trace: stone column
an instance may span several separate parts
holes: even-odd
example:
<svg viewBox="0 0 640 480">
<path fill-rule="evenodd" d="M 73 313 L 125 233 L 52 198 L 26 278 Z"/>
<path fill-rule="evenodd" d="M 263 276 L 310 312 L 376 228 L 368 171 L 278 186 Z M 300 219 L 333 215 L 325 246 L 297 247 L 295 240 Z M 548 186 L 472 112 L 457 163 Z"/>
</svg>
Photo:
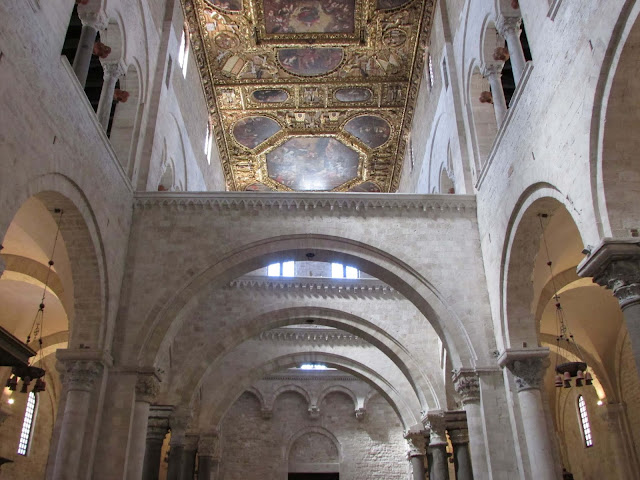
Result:
<svg viewBox="0 0 640 480">
<path fill-rule="evenodd" d="M 100 123 L 105 131 L 107 130 L 112 106 L 114 99 L 114 95 L 116 84 L 119 78 L 125 72 L 119 62 L 102 62 L 104 83 L 103 84 L 96 114 Z"/>
<path fill-rule="evenodd" d="M 96 40 L 97 32 L 106 28 L 108 19 L 103 12 L 96 12 L 88 11 L 86 7 L 78 6 L 78 14 L 82 22 L 82 27 L 80 39 L 73 62 L 73 69 L 82 87 L 85 86 L 94 46 Z"/>
<path fill-rule="evenodd" d="M 172 416 L 170 420 L 171 433 L 169 457 L 167 480 L 183 480 L 182 477 L 184 469 L 184 453 L 186 438 L 186 428 L 191 416 L 189 412 L 180 412 Z"/>
<path fill-rule="evenodd" d="M 446 449 L 447 444 L 446 431 L 446 423 L 444 411 L 438 410 L 436 411 L 431 411 L 427 414 L 428 424 L 427 426 L 430 431 L 430 437 L 428 449 L 429 465 L 429 480 L 449 480 L 448 459 Z"/>
<path fill-rule="evenodd" d="M 624 240 L 605 239 L 578 265 L 577 274 L 582 277 L 593 277 L 594 282 L 611 290 L 618 300 L 624 316 L 638 373 L 640 374 L 640 243 L 636 239 L 630 240 Z"/>
<path fill-rule="evenodd" d="M 507 107 L 501 80 L 502 65 L 490 64 L 483 69 L 483 77 L 487 78 L 490 84 L 496 121 L 499 128 L 502 124 L 507 113 Z"/>
<path fill-rule="evenodd" d="M 466 369 L 459 369 L 453 373 L 453 381 L 455 389 L 462 401 L 463 407 L 466 413 L 468 433 L 469 440 L 467 445 L 470 451 L 471 461 L 473 468 L 479 478 L 488 478 L 488 467 L 483 424 L 480 402 L 480 389 L 478 375 L 474 370 Z"/>
<path fill-rule="evenodd" d="M 185 441 L 185 445 L 183 455 L 184 458 L 183 463 L 183 472 L 182 476 L 183 480 L 193 480 L 195 469 L 195 462 L 198 444 L 199 439 L 197 435 L 187 434 Z"/>
<path fill-rule="evenodd" d="M 59 358 L 64 367 L 64 383 L 67 390 L 67 397 L 60 430 L 53 474 L 53 480 L 66 480 L 77 479 L 80 464 L 82 460 L 82 449 L 85 438 L 85 429 L 89 419 L 89 411 L 94 384 L 99 378 L 103 370 L 103 366 L 99 361 L 63 359 Z"/>
<path fill-rule="evenodd" d="M 405 433 L 404 437 L 408 443 L 409 449 L 407 453 L 407 457 L 411 464 L 413 474 L 412 475 L 412 480 L 425 480 L 426 476 L 425 461 L 427 439 L 429 434 L 429 432 L 422 429 L 415 429 L 413 428 Z"/>
<path fill-rule="evenodd" d="M 127 470 L 127 480 L 139 480 L 143 474 L 144 464 L 150 409 L 150 405 L 158 394 L 159 388 L 158 378 L 152 373 L 146 374 L 138 375 L 136 386 L 135 402 L 128 455 Z"/>
<path fill-rule="evenodd" d="M 198 480 L 212 480 L 216 470 L 219 459 L 219 441 L 217 432 L 201 435 L 198 444 Z"/>
<path fill-rule="evenodd" d="M 462 425 L 462 421 L 453 425 L 448 425 L 448 430 L 453 448 L 453 457 L 456 476 L 456 480 L 473 480 L 473 474 L 469 449 L 469 440 L 468 429 Z"/>
<path fill-rule="evenodd" d="M 145 480 L 158 480 L 160 467 L 162 446 L 169 428 L 168 413 L 166 410 L 158 411 L 152 407 L 149 415 L 146 439 L 146 443 L 142 479 Z"/>
<path fill-rule="evenodd" d="M 541 394 L 541 385 L 545 371 L 549 364 L 549 348 L 526 348 L 522 349 L 509 349 L 502 354 L 499 359 L 499 366 L 508 368 L 515 378 L 522 422 L 525 436 L 532 478 L 547 479 L 551 480 L 556 478 L 556 471 L 552 452 L 553 444 L 547 428 Z"/>
<path fill-rule="evenodd" d="M 506 40 L 511 62 L 514 80 L 517 87 L 524 71 L 526 65 L 526 61 L 520 39 L 522 21 L 520 17 L 510 17 L 500 16 L 496 25 L 496 27 L 501 36 Z"/>
</svg>

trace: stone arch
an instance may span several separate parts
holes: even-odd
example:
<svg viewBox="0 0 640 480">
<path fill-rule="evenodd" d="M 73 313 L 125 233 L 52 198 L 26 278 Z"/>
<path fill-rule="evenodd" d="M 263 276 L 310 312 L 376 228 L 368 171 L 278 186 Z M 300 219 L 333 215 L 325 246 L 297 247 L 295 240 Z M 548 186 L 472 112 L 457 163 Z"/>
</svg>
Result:
<svg viewBox="0 0 640 480">
<path fill-rule="evenodd" d="M 248 388 L 244 391 L 254 396 L 258 401 L 260 405 L 261 410 L 265 411 L 268 407 L 267 403 L 265 402 L 265 398 L 261 391 L 253 386 Z M 272 407 L 273 403 L 271 403 Z"/>
<path fill-rule="evenodd" d="M 545 213 L 551 215 L 564 208 L 581 238 L 580 217 L 566 207 L 561 193 L 554 187 L 548 184 L 536 184 L 522 194 L 512 213 L 507 230 L 501 265 L 501 303 L 502 307 L 501 338 L 505 348 L 519 348 L 526 344 L 531 346 L 538 344 L 538 331 L 537 322 L 534 317 L 535 309 L 532 277 L 537 256 L 541 246 L 541 234 L 538 213 Z"/>
<path fill-rule="evenodd" d="M 353 402 L 354 406 L 354 410 L 358 408 L 359 404 L 358 399 L 354 392 L 347 388 L 341 385 L 333 385 L 324 389 L 318 396 L 316 405 L 320 406 L 324 400 L 329 394 L 336 393 L 341 393 L 349 397 Z"/>
<path fill-rule="evenodd" d="M 327 440 L 328 446 L 333 447 L 331 452 L 324 452 L 326 457 L 330 456 L 335 458 L 325 458 L 325 460 L 331 459 L 337 461 L 333 462 L 322 462 L 334 465 L 323 465 L 319 468 L 315 467 L 313 471 L 329 473 L 335 472 L 335 470 L 330 470 L 332 467 L 340 472 L 340 464 L 342 461 L 342 447 L 339 441 L 330 431 L 323 427 L 317 426 L 310 426 L 302 429 L 291 436 L 286 443 L 287 447 L 285 451 L 285 461 L 289 468 L 296 466 L 291 463 L 297 455 L 295 450 L 301 440 L 309 436 L 318 436 Z"/>
<path fill-rule="evenodd" d="M 313 319 L 315 324 L 337 328 L 353 334 L 367 341 L 377 348 L 392 361 L 405 376 L 415 393 L 422 407 L 426 410 L 430 408 L 439 408 L 441 403 L 434 387 L 437 380 L 421 369 L 419 363 L 404 347 L 399 341 L 392 337 L 390 333 L 354 315 L 332 309 L 308 308 L 296 308 L 282 309 L 267 313 L 254 318 L 248 324 L 242 321 L 235 336 L 232 331 L 227 339 L 220 339 L 225 346 L 223 351 L 208 352 L 205 362 L 210 370 L 217 359 L 221 358 L 245 340 L 257 335 L 261 332 L 275 328 L 303 323 L 309 319 Z M 176 384 L 176 388 L 189 393 L 201 382 L 204 375 L 200 370 L 194 370 L 191 375 L 185 378 L 185 383 Z"/>
<path fill-rule="evenodd" d="M 293 384 L 287 384 L 289 385 L 284 385 L 277 389 L 270 397 L 267 401 L 266 406 L 268 409 L 272 410 L 275 403 L 279 396 L 285 393 L 290 392 L 294 392 L 298 394 L 303 397 L 307 404 L 309 408 L 312 404 L 311 396 L 305 389 L 297 385 Z"/>
<path fill-rule="evenodd" d="M 84 194 L 72 180 L 61 174 L 48 174 L 39 176 L 16 188 L 3 192 L 2 202 L 5 207 L 0 222 L 0 234 L 3 238 L 11 221 L 20 207 L 29 197 L 36 197 L 50 211 L 60 207 L 64 212 L 60 233 L 66 245 L 70 263 L 74 289 L 73 304 L 73 314 L 69 321 L 71 328 L 69 342 L 70 348 L 76 348 L 83 344 L 85 348 L 98 349 L 104 348 L 110 329 L 106 320 L 109 316 L 109 306 L 107 301 L 109 297 L 108 274 L 102 235 L 91 206 Z"/>
<path fill-rule="evenodd" d="M 640 148 L 640 138 L 628 133 L 640 130 L 640 117 L 636 108 L 628 108 L 640 102 L 640 66 L 637 61 L 637 52 L 640 47 L 640 6 L 635 2 L 627 1 L 622 9 L 605 56 L 596 91 L 591 126 L 590 155 L 591 187 L 600 237 L 630 237 L 633 229 L 637 229 L 640 224 L 640 211 L 637 200 L 637 193 L 640 188 L 640 167 L 637 161 L 637 153 Z"/>
<path fill-rule="evenodd" d="M 296 366 L 302 363 L 319 362 L 346 372 L 367 383 L 385 399 L 393 409 L 404 427 L 407 428 L 420 422 L 418 416 L 420 412 L 414 412 L 405 400 L 393 386 L 390 382 L 368 367 L 350 359 L 333 354 L 318 352 L 301 352 L 275 358 L 263 365 L 258 369 L 253 369 L 247 377 L 234 378 L 231 384 L 220 390 L 226 393 L 213 405 L 203 402 L 201 409 L 200 426 L 208 426 L 218 425 L 225 415 L 227 411 L 244 391 L 259 379 L 274 372 Z M 310 401 L 309 397 L 297 391 Z M 196 389 L 192 397 L 192 402 L 195 397 Z"/>
<path fill-rule="evenodd" d="M 188 301 L 204 291 L 207 286 L 216 288 L 245 273 L 262 268 L 285 257 L 296 261 L 308 261 L 305 255 L 311 250 L 315 253 L 314 261 L 339 261 L 352 266 L 387 283 L 412 302 L 430 323 L 451 355 L 453 365 L 457 368 L 463 365 L 473 366 L 478 358 L 473 344 L 460 319 L 445 302 L 441 293 L 425 278 L 409 266 L 386 253 L 362 243 L 342 238 L 324 235 L 292 235 L 270 238 L 241 247 L 208 265 L 198 274 L 184 279 L 182 288 L 168 293 L 166 301 L 152 308 L 134 344 L 138 363 L 147 364 L 154 362 L 159 348 L 167 338 L 174 336 L 178 328 L 174 323 L 175 318 Z"/>
</svg>

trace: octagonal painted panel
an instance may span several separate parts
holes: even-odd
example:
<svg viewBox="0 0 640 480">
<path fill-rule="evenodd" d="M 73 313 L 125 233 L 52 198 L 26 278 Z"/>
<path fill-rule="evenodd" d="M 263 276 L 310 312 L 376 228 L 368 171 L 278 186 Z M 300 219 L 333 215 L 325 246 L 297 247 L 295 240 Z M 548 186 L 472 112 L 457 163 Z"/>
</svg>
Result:
<svg viewBox="0 0 640 480">
<path fill-rule="evenodd" d="M 270 34 L 279 33 L 353 33 L 355 26 L 355 0 L 333 0 L 329 1 L 319 0 L 263 0 L 266 33 Z"/>
<path fill-rule="evenodd" d="M 233 135 L 238 143 L 250 149 L 253 149 L 278 132 L 281 128 L 279 124 L 274 120 L 268 117 L 262 116 L 253 116 L 244 118 L 235 123 L 233 130 Z"/>
<path fill-rule="evenodd" d="M 320 137 L 303 136 L 299 137 L 293 137 L 266 155 L 267 170 L 270 178 L 292 189 L 302 191 L 309 191 L 313 190 L 324 191 L 330 190 L 357 176 L 359 161 L 359 153 L 332 137 Z"/>
<path fill-rule="evenodd" d="M 368 146 L 373 149 L 381 146 L 389 139 L 391 132 L 391 128 L 388 122 L 379 116 L 371 115 L 364 115 L 353 118 L 345 125 L 344 130 L 359 139 Z"/>
<path fill-rule="evenodd" d="M 327 74 L 333 71 L 341 64 L 343 57 L 343 52 L 342 48 L 284 48 L 278 50 L 278 59 L 282 67 L 287 71 L 295 75 L 310 77 Z"/>
</svg>

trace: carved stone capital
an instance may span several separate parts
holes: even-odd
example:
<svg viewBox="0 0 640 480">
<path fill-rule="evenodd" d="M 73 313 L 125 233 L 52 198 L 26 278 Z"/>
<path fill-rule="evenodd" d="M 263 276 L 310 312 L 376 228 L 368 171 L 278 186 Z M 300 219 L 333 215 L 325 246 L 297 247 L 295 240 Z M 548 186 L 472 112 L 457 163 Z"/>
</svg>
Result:
<svg viewBox="0 0 640 480">
<path fill-rule="evenodd" d="M 355 416 L 358 421 L 363 421 L 366 416 L 366 409 L 361 407 L 362 408 L 357 408 L 355 411 Z"/>
<path fill-rule="evenodd" d="M 640 242 L 634 241 L 619 241 L 606 239 L 579 264 L 577 271 L 581 277 L 593 277 L 593 282 L 612 290 L 618 300 L 622 309 L 632 305 L 640 303 Z"/>
<path fill-rule="evenodd" d="M 453 372 L 453 376 L 452 378 L 455 390 L 461 398 L 463 406 L 469 403 L 476 403 L 480 401 L 480 389 L 478 375 L 476 371 L 468 369 L 460 369 Z"/>
<path fill-rule="evenodd" d="M 75 390 L 78 391 L 91 391 L 93 388 L 96 381 L 103 371 L 103 365 L 99 362 L 95 361 L 77 360 L 64 360 L 64 381 L 69 391 Z"/>
<path fill-rule="evenodd" d="M 147 442 L 163 443 L 165 437 L 168 432 L 169 426 L 168 418 L 164 417 L 156 417 L 150 416 L 148 420 L 147 435 Z"/>
<path fill-rule="evenodd" d="M 469 444 L 469 436 L 468 429 L 465 427 L 454 428 L 450 427 L 448 429 L 449 436 L 453 445 L 464 444 Z"/>
<path fill-rule="evenodd" d="M 101 61 L 103 69 L 103 77 L 105 81 L 106 81 L 112 78 L 118 78 L 123 75 L 125 72 L 123 67 L 119 61 Z"/>
<path fill-rule="evenodd" d="M 169 420 L 169 424 L 171 429 L 171 438 L 170 445 L 184 445 L 187 428 L 191 420 L 192 412 L 187 410 L 179 410 L 172 415 Z"/>
<path fill-rule="evenodd" d="M 88 6 L 79 5 L 77 11 L 79 17 L 83 25 L 89 26 L 97 30 L 101 31 L 106 29 L 108 25 L 108 17 L 104 11 L 97 11 L 93 10 Z"/>
<path fill-rule="evenodd" d="M 201 434 L 199 439 L 198 446 L 198 456 L 208 456 L 218 460 L 219 456 L 219 438 L 217 433 L 210 433 L 208 434 Z"/>
<path fill-rule="evenodd" d="M 413 427 L 404 433 L 404 437 L 407 442 L 409 449 L 407 453 L 407 457 L 409 458 L 417 456 L 422 456 L 426 455 L 426 449 L 428 444 L 427 440 L 429 436 L 428 430 L 413 428 Z"/>
<path fill-rule="evenodd" d="M 545 348 L 524 348 L 522 349 L 509 349 L 502 354 L 498 360 L 499 366 L 508 368 L 514 376 L 518 392 L 534 389 L 540 389 L 541 383 L 546 369 L 549 365 L 549 349 Z"/>
<path fill-rule="evenodd" d="M 488 78 L 490 80 L 493 78 L 500 78 L 503 68 L 503 64 L 499 64 L 495 63 L 496 64 L 488 64 L 483 67 L 481 73 L 484 78 Z"/>
<path fill-rule="evenodd" d="M 447 443 L 446 432 L 446 419 L 445 412 L 441 410 L 434 410 L 427 413 L 427 425 L 426 425 L 430 432 L 430 445 L 441 445 Z"/>
<path fill-rule="evenodd" d="M 516 34 L 516 35 L 520 36 L 520 29 L 522 21 L 521 17 L 507 16 L 501 15 L 497 20 L 496 24 L 496 28 L 498 32 L 502 37 L 506 38 L 510 35 Z"/>
<path fill-rule="evenodd" d="M 318 419 L 320 416 L 320 408 L 316 405 L 311 405 L 308 409 L 309 414 L 312 419 Z"/>
<path fill-rule="evenodd" d="M 160 387 L 158 378 L 153 374 L 139 374 L 137 380 L 135 388 L 136 396 L 136 401 L 151 403 L 154 401 L 159 392 Z"/>
</svg>

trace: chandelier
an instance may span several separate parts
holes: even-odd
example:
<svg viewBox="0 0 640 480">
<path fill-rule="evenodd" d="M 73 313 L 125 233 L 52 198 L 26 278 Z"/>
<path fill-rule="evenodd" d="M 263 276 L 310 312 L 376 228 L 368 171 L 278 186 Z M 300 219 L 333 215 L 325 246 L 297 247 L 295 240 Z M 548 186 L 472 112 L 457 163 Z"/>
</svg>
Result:
<svg viewBox="0 0 640 480">
<path fill-rule="evenodd" d="M 38 342 L 38 360 L 42 363 L 44 357 L 43 350 L 43 342 L 42 337 L 44 325 L 44 318 L 45 300 L 50 276 L 54 263 L 53 259 L 60 231 L 60 227 L 63 213 L 62 209 L 55 208 L 53 213 L 58 214 L 57 227 L 47 271 L 41 300 L 25 343 L 29 348 L 32 339 Z M 46 382 L 42 379 L 46 373 L 44 369 L 28 364 L 21 364 L 13 366 L 12 374 L 8 380 L 6 386 L 12 391 L 16 391 L 20 378 L 22 381 L 21 393 L 27 393 L 32 380 L 36 380 L 31 392 L 36 393 L 45 391 L 46 387 Z"/>
<path fill-rule="evenodd" d="M 546 266 L 548 266 L 554 293 L 553 297 L 555 304 L 555 313 L 557 330 L 556 337 L 556 345 L 557 351 L 555 369 L 556 374 L 555 381 L 555 386 L 559 388 L 570 388 L 572 385 L 571 381 L 575 377 L 575 387 L 581 387 L 584 385 L 592 385 L 592 374 L 587 370 L 588 366 L 583 359 L 582 353 L 573 335 L 569 329 L 560 300 L 553 272 L 553 264 L 550 258 L 549 250 L 544 231 L 543 218 L 547 218 L 548 214 L 538 214 L 547 260 Z M 567 353 L 561 354 L 561 346 L 567 352 L 573 355 L 578 360 L 559 363 L 560 355 L 567 357 Z"/>
</svg>

